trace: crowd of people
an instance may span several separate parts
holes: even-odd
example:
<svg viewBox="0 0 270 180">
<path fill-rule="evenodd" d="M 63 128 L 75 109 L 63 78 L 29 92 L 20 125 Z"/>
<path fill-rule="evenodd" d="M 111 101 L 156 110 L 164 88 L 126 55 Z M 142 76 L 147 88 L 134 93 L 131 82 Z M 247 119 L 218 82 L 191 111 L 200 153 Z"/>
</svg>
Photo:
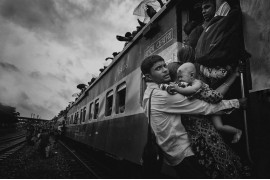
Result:
<svg viewBox="0 0 270 180">
<path fill-rule="evenodd" d="M 49 158 L 51 156 L 52 150 L 55 147 L 58 140 L 61 134 L 61 131 L 57 129 L 57 130 L 53 128 L 48 128 L 47 126 L 43 126 L 39 125 L 28 124 L 27 127 L 26 135 L 26 139 L 27 143 L 40 153 L 41 157 L 45 158 Z"/>
<path fill-rule="evenodd" d="M 158 55 L 152 55 L 144 59 L 141 65 L 141 70 L 146 79 L 147 85 L 144 95 L 143 104 L 146 114 L 148 110 L 148 103 L 151 93 L 151 127 L 156 137 L 157 143 L 161 148 L 164 155 L 165 163 L 173 167 L 180 178 L 247 178 L 251 176 L 251 171 L 245 160 L 236 152 L 231 148 L 231 143 L 238 144 L 241 139 L 242 133 L 240 122 L 241 116 L 241 109 L 246 108 L 247 104 L 247 98 L 241 98 L 241 90 L 239 73 L 243 73 L 245 66 L 239 62 L 246 53 L 244 46 L 243 38 L 241 12 L 240 6 L 235 1 L 217 0 L 202 0 L 201 8 L 204 22 L 200 23 L 193 21 L 188 22 L 184 27 L 187 37 L 183 42 L 183 46 L 178 50 L 177 57 L 177 62 L 172 62 L 167 65 L 162 57 Z"/>
</svg>

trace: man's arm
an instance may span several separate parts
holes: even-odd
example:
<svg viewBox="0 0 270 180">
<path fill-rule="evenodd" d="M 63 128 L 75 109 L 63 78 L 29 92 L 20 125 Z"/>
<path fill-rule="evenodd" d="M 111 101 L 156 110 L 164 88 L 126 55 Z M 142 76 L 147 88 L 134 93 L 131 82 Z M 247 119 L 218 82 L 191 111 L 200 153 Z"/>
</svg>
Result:
<svg viewBox="0 0 270 180">
<path fill-rule="evenodd" d="M 201 87 L 202 86 L 201 81 L 196 81 L 193 85 L 184 87 L 183 89 L 183 87 L 179 87 L 178 84 L 172 83 L 170 84 L 172 92 L 173 91 L 175 91 L 186 96 L 191 95 L 197 92 Z"/>
<path fill-rule="evenodd" d="M 196 99 L 190 100 L 188 99 L 184 96 L 180 94 L 170 95 L 165 91 L 157 90 L 157 91 L 153 93 L 152 100 L 152 108 L 150 109 L 155 109 L 158 111 L 162 111 L 167 113 L 186 114 L 200 114 L 205 115 L 218 113 L 223 110 L 232 110 L 236 108 L 240 108 L 240 105 L 239 100 L 235 99 L 231 100 L 222 100 L 220 103 L 216 104 L 210 104 L 201 100 Z"/>
</svg>

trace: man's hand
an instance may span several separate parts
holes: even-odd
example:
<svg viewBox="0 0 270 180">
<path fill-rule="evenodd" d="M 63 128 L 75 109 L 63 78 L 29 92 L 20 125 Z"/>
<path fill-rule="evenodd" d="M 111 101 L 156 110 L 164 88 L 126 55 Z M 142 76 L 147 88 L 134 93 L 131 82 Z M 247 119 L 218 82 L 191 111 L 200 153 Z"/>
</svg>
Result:
<svg viewBox="0 0 270 180">
<path fill-rule="evenodd" d="M 247 109 L 247 98 L 239 98 L 241 99 L 237 99 L 239 100 L 240 108 L 243 109 Z"/>
<path fill-rule="evenodd" d="M 171 85 L 169 85 L 166 90 L 167 90 L 168 93 L 172 95 L 176 94 L 178 92 L 175 91 L 175 87 Z"/>
</svg>

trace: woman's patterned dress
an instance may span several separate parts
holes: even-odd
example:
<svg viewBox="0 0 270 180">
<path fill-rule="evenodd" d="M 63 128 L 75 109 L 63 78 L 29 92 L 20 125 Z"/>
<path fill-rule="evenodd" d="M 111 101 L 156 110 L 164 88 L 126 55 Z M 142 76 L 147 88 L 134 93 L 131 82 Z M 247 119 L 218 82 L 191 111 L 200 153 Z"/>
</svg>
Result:
<svg viewBox="0 0 270 180">
<path fill-rule="evenodd" d="M 240 178 L 247 177 L 248 173 L 243 169 L 245 169 L 240 161 L 240 157 L 234 153 L 230 147 L 224 142 L 221 136 L 214 127 L 209 117 L 205 116 L 200 116 L 182 115 L 182 121 L 185 127 L 191 141 L 191 145 L 194 152 L 200 164 L 203 168 L 207 175 L 212 178 Z"/>
</svg>

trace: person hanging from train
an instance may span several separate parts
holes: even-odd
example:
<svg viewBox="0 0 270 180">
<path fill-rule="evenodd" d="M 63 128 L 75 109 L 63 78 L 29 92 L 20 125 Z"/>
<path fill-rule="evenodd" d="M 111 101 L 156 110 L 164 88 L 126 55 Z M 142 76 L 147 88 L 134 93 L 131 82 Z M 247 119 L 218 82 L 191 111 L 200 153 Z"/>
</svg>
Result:
<svg viewBox="0 0 270 180">
<path fill-rule="evenodd" d="M 200 73 L 203 79 L 207 82 L 209 82 L 210 87 L 214 88 L 219 86 L 225 79 L 230 73 L 225 72 L 231 68 L 235 69 L 238 65 L 239 61 L 244 50 L 243 37 L 242 28 L 241 9 L 234 7 L 236 8 L 231 9 L 229 5 L 226 1 L 222 0 L 215 0 L 217 1 L 210 0 L 217 6 L 217 10 L 215 16 L 205 27 L 198 41 L 195 51 L 195 61 L 199 66 Z M 219 73 L 212 73 L 212 71 L 221 69 L 225 71 L 224 75 L 215 75 Z"/>
<path fill-rule="evenodd" d="M 163 58 L 157 55 L 151 55 L 143 60 L 141 64 L 141 70 L 147 81 L 147 87 L 144 93 L 143 102 L 143 107 L 147 113 L 147 102 L 149 99 L 150 92 L 153 90 L 151 106 L 151 119 L 152 117 L 151 125 L 157 140 L 157 143 L 164 152 L 165 163 L 175 168 L 177 174 L 182 178 L 200 178 L 213 177 L 213 174 L 206 174 L 198 163 L 198 162 L 190 146 L 190 142 L 185 128 L 182 123 L 182 114 L 200 114 L 204 115 L 217 113 L 223 110 L 231 110 L 245 106 L 246 102 L 245 99 L 222 100 L 219 104 L 210 104 L 200 100 L 196 99 L 189 100 L 184 96 L 180 94 L 171 95 L 159 88 L 159 84 L 172 82 L 168 70 Z M 236 169 L 234 164 L 229 164 L 229 168 L 226 164 L 227 170 L 222 175 L 226 177 L 241 177 Z M 213 141 L 218 142 L 222 141 L 221 137 L 214 134 L 209 134 Z M 207 118 L 207 116 L 198 117 L 201 121 L 210 122 Z M 226 151 L 221 151 L 227 155 L 233 154 Z M 209 157 L 209 161 L 213 162 L 213 157 Z M 237 173 L 231 175 L 230 170 Z M 210 165 L 216 165 L 214 162 Z M 215 177 L 219 177 L 220 173 Z M 216 132 L 214 128 L 212 130 Z M 229 162 L 226 158 L 226 162 Z"/>
<path fill-rule="evenodd" d="M 174 76 L 177 76 L 176 80 L 174 80 L 169 85 L 165 84 L 161 84 L 161 89 L 167 90 L 167 92 L 172 94 L 179 93 L 191 99 L 195 98 L 200 99 L 209 103 L 214 103 L 214 104 L 218 103 L 222 100 L 224 95 L 234 81 L 239 75 L 238 70 L 231 74 L 228 78 L 225 83 L 224 83 L 215 90 L 211 89 L 208 85 L 202 82 L 201 80 L 197 79 L 197 74 L 196 69 L 194 64 L 188 62 L 179 66 Z M 231 126 L 227 125 L 223 125 L 220 115 L 213 115 L 211 119 L 212 119 L 214 125 L 217 130 L 233 134 L 233 138 L 232 143 L 237 143 L 240 139 L 242 134 L 241 130 Z"/>
<path fill-rule="evenodd" d="M 215 0 L 216 11 L 215 15 L 204 29 L 197 43 L 195 50 L 195 61 L 197 69 L 199 73 L 199 79 L 208 84 L 210 88 L 215 89 L 225 82 L 228 77 L 235 69 L 239 64 L 240 60 L 247 56 L 244 45 L 242 25 L 242 14 L 240 6 L 235 1 Z M 223 117 L 225 123 L 242 130 L 244 129 L 243 111 L 236 111 Z M 241 80 L 239 76 L 224 95 L 224 99 L 241 98 Z M 231 146 L 243 159 L 247 159 L 244 155 L 246 151 L 241 147 L 244 147 L 244 141 L 240 139 L 240 142 Z M 228 144 L 231 140 L 232 136 L 226 133 L 222 133 L 223 136 Z M 223 73 L 215 73 L 219 71 Z"/>
<path fill-rule="evenodd" d="M 227 16 L 230 10 L 230 6 L 226 1 L 222 1 L 218 0 L 217 3 L 213 0 L 203 0 L 202 4 L 201 4 L 203 19 L 204 17 L 204 22 L 201 24 L 197 26 L 191 26 L 190 23 L 194 22 L 194 20 L 186 23 L 184 27 L 184 30 L 188 29 L 189 31 L 188 37 L 183 43 L 187 45 L 189 45 L 194 48 L 196 47 L 198 40 L 205 29 L 209 27 L 209 23 L 210 23 L 213 17 L 220 16 Z M 229 66 L 222 68 L 224 67 L 218 67 L 214 68 L 206 67 L 202 65 L 199 66 L 199 67 L 202 74 L 207 77 L 210 78 L 224 78 L 224 77 L 227 73 L 226 67 L 228 69 L 230 69 L 230 67 Z M 218 8 L 217 12 L 216 10 L 216 5 Z"/>
<path fill-rule="evenodd" d="M 182 120 L 183 124 L 186 129 L 190 139 L 191 139 L 191 146 L 195 154 L 199 161 L 199 164 L 203 167 L 205 172 L 212 178 L 223 177 L 237 177 L 238 175 L 244 177 L 250 177 L 250 168 L 242 163 L 241 163 L 240 159 L 226 144 L 223 140 L 222 137 L 216 129 L 220 130 L 221 129 L 232 132 L 235 136 L 233 141 L 236 142 L 240 139 L 238 132 L 233 126 L 223 125 L 221 119 L 216 115 L 212 117 L 213 123 L 204 119 L 203 117 L 198 117 L 194 115 L 182 115 Z M 221 100 L 222 96 L 218 91 L 212 90 L 205 83 L 205 87 L 198 90 L 196 94 L 191 95 L 189 98 L 198 98 L 206 101 L 207 102 L 210 100 L 210 103 Z M 177 72 L 178 68 L 182 65 L 192 65 L 193 73 L 195 70 L 193 64 L 189 63 L 181 63 L 184 62 L 189 62 L 189 59 L 177 59 L 180 61 L 168 63 L 168 67 L 169 73 L 171 77 L 172 82 L 177 82 Z M 225 82 L 228 84 L 224 84 L 219 87 L 219 91 L 224 91 L 228 90 L 228 85 L 231 85 L 237 76 L 237 71 Z M 175 94 L 171 86 L 167 84 L 160 84 L 160 88 L 167 91 L 168 93 Z M 237 169 L 236 173 L 232 175 L 227 175 L 228 171 L 227 164 L 233 164 L 235 170 Z M 184 48 L 186 56 L 177 56 L 180 57 L 193 57 L 193 55 L 187 55 L 188 53 L 192 53 L 189 48 Z M 218 139 L 218 143 L 208 140 L 212 136 Z M 224 152 L 228 152 L 226 156 L 219 156 Z M 184 88 L 186 85 L 182 81 L 180 85 Z M 243 71 L 245 67 L 240 67 L 241 71 Z M 190 85 L 189 88 L 194 89 Z M 214 152 L 220 152 L 218 153 L 212 153 Z M 224 161 L 224 157 L 227 159 Z M 180 93 L 184 90 L 182 89 Z M 209 99 L 210 95 L 211 99 Z M 186 94 L 186 87 L 185 92 Z"/>
<path fill-rule="evenodd" d="M 193 20 L 186 23 L 184 27 L 184 32 L 186 33 L 187 37 L 184 41 L 183 43 L 190 46 L 195 49 L 199 38 L 204 30 L 208 25 L 211 20 L 215 15 L 216 9 L 216 5 L 215 0 L 203 0 L 201 3 L 201 11 L 203 18 L 204 21 L 201 23 L 197 23 L 200 21 L 198 20 Z M 195 22 L 193 26 L 192 26 L 189 24 L 193 22 Z"/>
<path fill-rule="evenodd" d="M 183 42 L 183 47 L 179 49 L 178 56 L 183 56 L 186 51 L 186 48 L 191 48 L 191 46 L 194 50 L 200 37 L 203 31 L 208 25 L 213 17 L 214 17 L 222 13 L 223 13 L 223 17 L 224 16 L 228 14 L 228 9 L 230 9 L 230 6 L 223 6 L 221 7 L 226 7 L 225 10 L 218 10 L 219 13 L 216 13 L 216 5 L 215 0 L 203 0 L 201 6 L 201 11 L 204 19 L 203 23 L 196 26 L 197 22 L 193 20 L 188 22 L 184 25 L 184 31 L 187 35 L 188 36 Z M 213 68 L 205 67 L 201 64 L 199 67 L 202 74 L 208 77 L 218 78 L 222 78 L 227 74 L 227 70 L 224 68 Z M 195 55 L 194 53 L 194 58 L 182 57 L 177 58 L 182 60 L 186 62 L 187 58 L 190 62 L 194 63 Z M 226 68 L 230 69 L 230 66 Z M 193 54 L 192 52 L 188 54 Z"/>
</svg>

